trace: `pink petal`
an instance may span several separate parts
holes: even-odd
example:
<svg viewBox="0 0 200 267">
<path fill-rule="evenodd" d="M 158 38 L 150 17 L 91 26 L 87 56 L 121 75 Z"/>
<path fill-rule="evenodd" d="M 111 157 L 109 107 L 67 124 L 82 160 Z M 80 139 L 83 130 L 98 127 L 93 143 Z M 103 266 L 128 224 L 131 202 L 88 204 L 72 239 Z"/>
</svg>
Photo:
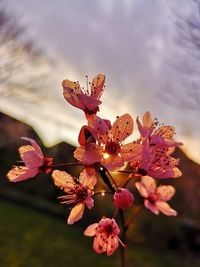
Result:
<svg viewBox="0 0 200 267">
<path fill-rule="evenodd" d="M 43 152 L 42 151 L 38 144 L 33 139 L 25 137 L 20 138 L 24 140 L 25 140 L 31 143 L 31 144 L 35 151 L 38 156 L 42 159 L 44 158 Z"/>
<path fill-rule="evenodd" d="M 148 197 L 148 193 L 144 185 L 142 185 L 144 184 L 140 182 L 136 182 L 135 185 L 135 186 L 139 192 L 142 197 L 147 198 Z"/>
<path fill-rule="evenodd" d="M 93 96 L 97 99 L 99 99 L 101 96 L 104 90 L 105 76 L 106 75 L 100 74 L 96 76 L 92 81 L 91 88 L 91 92 L 92 96 Z"/>
<path fill-rule="evenodd" d="M 25 164 L 28 168 L 36 168 L 42 166 L 44 163 L 44 159 L 41 159 L 37 153 L 33 150 L 34 151 L 27 151 L 23 153 L 22 154 L 21 149 L 25 147 L 25 146 L 21 147 L 20 146 L 19 152 L 20 150 L 21 157 Z"/>
<path fill-rule="evenodd" d="M 158 215 L 159 214 L 159 210 L 157 206 L 154 205 L 156 204 L 150 203 L 148 199 L 145 199 L 144 204 L 147 209 L 151 210 L 154 214 Z"/>
<path fill-rule="evenodd" d="M 137 122 L 138 129 L 141 135 L 141 136 L 145 137 L 146 135 L 149 131 L 146 131 L 144 127 L 142 125 L 139 120 L 139 117 L 136 118 L 136 124 Z"/>
<path fill-rule="evenodd" d="M 155 134 L 151 136 L 150 140 L 151 144 L 156 144 L 158 146 L 166 146 L 166 144 L 167 144 L 165 140 L 162 136 L 156 135 Z"/>
<path fill-rule="evenodd" d="M 33 147 L 34 146 L 28 145 L 23 145 L 25 146 L 21 146 L 18 150 L 19 150 L 20 157 L 22 158 L 24 153 L 29 152 L 34 152 L 35 151 Z"/>
<path fill-rule="evenodd" d="M 153 125 L 153 120 L 151 115 L 150 112 L 148 112 L 148 111 L 144 113 L 143 118 L 143 127 L 148 128 L 150 129 Z"/>
<path fill-rule="evenodd" d="M 93 201 L 92 197 L 87 197 L 85 201 L 84 202 L 86 205 L 88 209 L 90 209 L 94 207 L 94 199 Z"/>
<path fill-rule="evenodd" d="M 78 203 L 80 204 L 75 205 L 72 209 L 68 218 L 68 224 L 75 224 L 73 223 L 81 219 L 83 215 L 85 209 L 85 205 L 82 203 Z"/>
<path fill-rule="evenodd" d="M 114 142 L 120 143 L 124 140 L 129 136 L 132 134 L 133 130 L 133 121 L 132 117 L 128 114 L 125 114 L 117 118 L 113 125 L 111 130 Z"/>
<path fill-rule="evenodd" d="M 83 94 L 81 89 L 79 83 L 75 83 L 69 80 L 64 80 L 62 83 L 63 89 L 63 93 L 64 97 L 71 105 L 76 107 L 82 110 L 84 110 L 85 107 L 84 106 L 81 102 L 79 98 L 81 94 L 82 95 Z"/>
<path fill-rule="evenodd" d="M 97 134 L 94 129 L 88 126 L 83 126 L 80 131 L 79 134 L 78 141 L 81 146 L 83 146 L 90 142 L 92 143 L 96 141 L 95 140 Z"/>
<path fill-rule="evenodd" d="M 151 164 L 152 156 L 149 144 L 147 141 L 145 141 L 142 146 L 142 150 L 141 159 L 139 161 L 139 167 L 143 169 L 148 170 Z"/>
<path fill-rule="evenodd" d="M 98 235 L 94 238 L 93 244 L 93 248 L 96 253 L 101 254 L 105 252 L 107 248 L 107 239 L 103 239 L 101 235 L 100 234 Z"/>
<path fill-rule="evenodd" d="M 118 248 L 119 242 L 118 238 L 115 236 L 116 237 L 110 236 L 108 240 L 107 249 L 107 256 L 109 256 L 113 254 L 116 250 Z"/>
<path fill-rule="evenodd" d="M 157 201 L 155 204 L 158 209 L 164 214 L 168 216 L 176 216 L 177 214 L 177 212 L 169 206 L 169 204 L 163 201 Z"/>
<path fill-rule="evenodd" d="M 160 185 L 157 189 L 156 193 L 159 195 L 159 199 L 162 201 L 167 201 L 169 200 L 174 196 L 175 192 L 175 188 L 173 186 L 169 185 Z"/>
<path fill-rule="evenodd" d="M 97 180 L 96 175 L 89 175 L 87 171 L 85 169 L 80 173 L 79 180 L 82 185 L 91 189 L 93 189 L 97 182 Z"/>
<path fill-rule="evenodd" d="M 156 184 L 155 179 L 154 179 L 151 177 L 147 176 L 143 176 L 141 180 L 141 182 L 144 186 L 146 189 L 148 193 L 148 194 L 153 193 L 155 192 L 156 188 Z"/>
<path fill-rule="evenodd" d="M 107 157 L 103 158 L 103 163 L 101 164 L 109 170 L 114 170 L 114 169 L 122 167 L 124 165 L 124 161 L 121 156 L 117 155 L 106 154 L 106 156 Z"/>
<path fill-rule="evenodd" d="M 91 164 L 97 162 L 101 162 L 102 160 L 102 151 L 101 147 L 95 144 L 87 144 L 89 145 L 79 147 L 75 150 L 74 155 L 75 158 L 79 160 L 85 162 L 83 163 Z"/>
<path fill-rule="evenodd" d="M 67 191 L 71 189 L 72 188 L 74 188 L 75 184 L 74 180 L 71 175 L 65 172 L 66 171 L 54 170 L 52 174 L 52 177 L 55 185 L 60 188 L 63 189 L 65 190 L 63 191 Z"/>
<path fill-rule="evenodd" d="M 182 176 L 182 172 L 176 167 L 173 168 L 173 173 L 172 178 L 177 178 L 181 176 Z"/>
<path fill-rule="evenodd" d="M 141 157 L 142 150 L 142 146 L 141 144 L 133 143 L 128 143 L 130 144 L 126 144 L 122 146 L 121 151 L 120 153 L 125 162 L 139 161 Z"/>
<path fill-rule="evenodd" d="M 96 115 L 94 122 L 93 120 L 93 125 L 94 129 L 98 132 L 99 135 L 103 135 L 107 133 L 111 128 L 111 124 L 109 120 L 106 120 L 101 118 L 97 116 Z"/>
<path fill-rule="evenodd" d="M 143 126 L 140 122 L 138 116 L 136 120 L 138 127 L 138 129 L 142 137 L 149 137 L 151 134 L 153 130 L 153 121 L 150 113 L 149 112 L 145 112 L 145 114 L 143 116 Z"/>
<path fill-rule="evenodd" d="M 38 169 L 28 169 L 27 167 L 23 167 L 19 166 L 21 167 L 15 167 L 9 171 L 7 175 L 8 179 L 12 182 L 17 182 L 25 180 L 33 177 L 38 173 Z"/>
<path fill-rule="evenodd" d="M 87 95 L 83 94 L 79 96 L 79 100 L 84 107 L 84 110 L 86 107 L 89 111 L 93 111 L 97 109 L 98 107 L 102 102 L 94 97 L 92 96 Z"/>
<path fill-rule="evenodd" d="M 95 235 L 96 234 L 96 230 L 98 226 L 98 223 L 93 223 L 95 224 L 92 224 L 86 228 L 85 232 L 84 230 L 84 235 L 86 236 L 90 236 L 91 237 Z"/>
<path fill-rule="evenodd" d="M 175 128 L 172 126 L 168 126 L 164 125 L 166 126 L 162 126 L 157 129 L 154 134 L 157 135 L 164 137 L 162 138 L 170 139 L 172 138 L 175 132 Z"/>
<path fill-rule="evenodd" d="M 167 169 L 163 170 L 165 169 L 158 167 L 160 168 L 153 168 L 148 171 L 148 173 L 149 175 L 154 177 L 157 178 L 163 179 L 168 178 L 177 178 L 181 176 L 182 174 L 180 170 L 176 167 Z"/>
</svg>

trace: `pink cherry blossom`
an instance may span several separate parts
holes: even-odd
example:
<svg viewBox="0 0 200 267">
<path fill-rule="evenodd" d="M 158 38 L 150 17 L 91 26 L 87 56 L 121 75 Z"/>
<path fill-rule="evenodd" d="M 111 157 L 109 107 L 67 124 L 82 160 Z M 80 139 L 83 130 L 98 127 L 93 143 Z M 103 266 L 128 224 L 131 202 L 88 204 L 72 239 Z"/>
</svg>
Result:
<svg viewBox="0 0 200 267">
<path fill-rule="evenodd" d="M 182 145 L 182 143 L 178 142 L 176 142 L 173 138 L 173 137 L 175 133 L 175 128 L 172 126 L 166 125 L 158 126 L 158 122 L 153 120 L 151 115 L 148 111 L 144 113 L 143 117 L 142 124 L 140 122 L 138 116 L 136 120 L 138 127 L 139 131 L 141 135 L 142 140 L 148 141 L 152 146 L 157 145 L 166 145 L 169 147 L 177 147 Z"/>
<path fill-rule="evenodd" d="M 114 194 L 113 198 L 114 204 L 117 208 L 120 208 L 124 210 L 125 209 L 131 206 L 132 206 L 134 199 L 133 195 L 128 189 L 124 188 L 118 188 Z"/>
<path fill-rule="evenodd" d="M 177 159 L 171 156 L 175 148 L 173 148 L 165 146 L 161 147 L 156 145 L 154 146 L 149 145 L 148 143 L 144 142 L 142 151 L 140 159 L 138 161 L 134 161 L 129 165 L 134 168 L 133 169 L 133 173 L 141 175 L 147 175 L 151 176 L 155 178 L 177 178 L 181 176 L 182 174 L 178 167 L 179 163 L 179 159 Z"/>
<path fill-rule="evenodd" d="M 16 182 L 25 180 L 33 177 L 39 173 L 40 172 L 47 173 L 51 171 L 51 166 L 53 159 L 54 158 L 45 158 L 40 148 L 36 142 L 32 139 L 24 137 L 21 138 L 31 143 L 31 145 L 21 146 L 19 149 L 19 153 L 23 163 L 24 163 L 24 166 L 15 166 L 9 171 L 7 175 L 8 179 L 12 182 Z"/>
<path fill-rule="evenodd" d="M 173 209 L 171 208 L 167 202 L 168 201 L 172 198 L 175 193 L 175 189 L 173 186 L 169 185 L 159 185 L 157 188 L 156 183 L 154 178 L 148 176 L 144 176 L 143 178 L 142 176 L 141 182 L 136 182 L 135 185 L 138 190 L 140 194 L 144 199 L 144 204 L 146 208 L 151 210 L 154 214 L 158 215 L 159 213 L 160 212 L 168 216 L 176 216 L 177 212 Z"/>
<path fill-rule="evenodd" d="M 82 218 L 85 208 L 86 205 L 88 209 L 91 209 L 94 205 L 94 200 L 91 198 L 94 193 L 93 189 L 97 181 L 96 177 L 94 172 L 89 171 L 85 169 L 80 174 L 79 179 L 77 179 L 66 172 L 64 171 L 57 170 L 53 171 L 52 177 L 56 186 L 63 190 L 67 194 L 60 197 L 58 198 L 61 199 L 61 204 L 75 204 L 71 210 L 70 214 L 68 218 L 68 224 L 72 224 Z"/>
<path fill-rule="evenodd" d="M 105 252 L 108 256 L 112 255 L 118 247 L 119 243 L 120 242 L 125 248 L 125 246 L 121 241 L 118 236 L 120 232 L 120 231 L 119 227 L 114 219 L 112 219 L 104 217 L 98 222 L 100 223 L 95 223 L 87 227 L 87 228 L 84 233 L 84 235 L 92 237 L 94 236 L 93 247 L 94 251 L 99 254 L 101 254 Z"/>
<path fill-rule="evenodd" d="M 86 115 L 96 114 L 97 111 L 99 111 L 99 104 L 100 106 L 101 102 L 99 99 L 101 96 L 103 92 L 104 88 L 105 77 L 103 74 L 99 74 L 93 79 L 91 84 L 89 83 L 90 87 L 90 91 L 89 92 L 88 83 L 86 89 L 80 86 L 79 82 L 73 82 L 69 80 L 65 80 L 62 82 L 64 98 L 73 106 L 78 108 L 84 111 Z"/>
<path fill-rule="evenodd" d="M 142 137 L 136 142 L 141 144 L 142 148 L 141 150 L 140 159 L 132 159 L 131 167 L 132 166 L 136 174 L 147 175 L 157 178 L 177 178 L 182 175 L 179 169 L 178 170 L 179 159 L 174 159 L 171 155 L 174 151 L 176 147 L 182 145 L 182 143 L 174 141 L 173 138 L 175 131 L 174 127 L 170 126 L 161 126 L 157 128 L 157 123 L 153 121 L 150 113 L 146 112 L 143 117 L 143 121 L 142 125 L 137 117 L 138 128 Z"/>
<path fill-rule="evenodd" d="M 95 162 L 99 162 L 105 167 L 110 170 L 113 170 L 118 167 L 122 167 L 125 161 L 128 161 L 133 158 L 137 158 L 138 152 L 141 148 L 141 145 L 133 142 L 127 144 L 123 144 L 125 139 L 132 134 L 133 130 L 133 121 L 132 117 L 128 114 L 124 114 L 116 119 L 112 127 L 111 127 L 103 121 L 98 118 L 98 123 L 94 122 L 95 128 L 90 131 L 90 132 L 93 137 L 93 143 L 84 143 L 79 141 L 82 147 L 78 147 L 74 153 L 75 158 L 81 161 L 91 164 Z"/>
</svg>

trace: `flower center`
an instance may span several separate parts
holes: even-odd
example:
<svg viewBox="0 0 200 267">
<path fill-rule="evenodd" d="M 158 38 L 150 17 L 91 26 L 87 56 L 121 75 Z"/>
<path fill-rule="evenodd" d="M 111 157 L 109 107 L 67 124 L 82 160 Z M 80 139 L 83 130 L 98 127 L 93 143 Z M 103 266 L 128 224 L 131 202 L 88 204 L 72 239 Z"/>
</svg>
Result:
<svg viewBox="0 0 200 267">
<path fill-rule="evenodd" d="M 149 202 L 152 204 L 154 204 L 157 200 L 157 196 L 154 194 L 150 194 L 148 198 Z"/>
<path fill-rule="evenodd" d="M 111 235 L 113 233 L 113 229 L 112 225 L 106 225 L 104 231 L 105 229 L 105 232 L 109 235 Z"/>
<path fill-rule="evenodd" d="M 43 165 L 38 168 L 38 171 L 44 173 L 48 173 L 52 170 L 51 166 L 53 159 L 54 158 L 44 158 L 43 161 Z"/>
<path fill-rule="evenodd" d="M 86 188 L 84 187 L 78 187 L 78 188 L 74 190 L 74 194 L 76 195 L 76 201 L 81 202 L 82 202 L 88 197 L 88 193 Z"/>
<path fill-rule="evenodd" d="M 115 142 L 111 141 L 106 143 L 105 152 L 110 153 L 108 154 L 116 155 L 120 152 L 121 148 L 119 144 Z"/>
</svg>

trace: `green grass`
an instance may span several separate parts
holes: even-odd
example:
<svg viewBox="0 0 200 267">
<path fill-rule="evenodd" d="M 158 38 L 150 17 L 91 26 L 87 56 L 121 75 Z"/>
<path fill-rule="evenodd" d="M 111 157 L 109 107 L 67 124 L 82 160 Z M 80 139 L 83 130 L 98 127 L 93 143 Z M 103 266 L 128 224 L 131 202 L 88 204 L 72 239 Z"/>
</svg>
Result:
<svg viewBox="0 0 200 267">
<path fill-rule="evenodd" d="M 97 267 L 119 266 L 119 256 L 117 252 L 112 256 L 108 257 L 104 255 L 97 255 L 92 250 L 92 239 L 83 236 L 83 230 L 80 225 L 68 226 L 65 222 L 29 209 L 1 201 L 0 206 L 0 267 L 78 267 L 91 266 L 95 265 Z M 127 247 L 126 251 L 127 257 L 127 263 L 126 267 L 175 267 L 179 266 L 184 267 L 198 267 L 200 259 L 196 259 L 189 255 L 178 254 L 164 251 L 160 251 L 132 245 Z"/>
</svg>

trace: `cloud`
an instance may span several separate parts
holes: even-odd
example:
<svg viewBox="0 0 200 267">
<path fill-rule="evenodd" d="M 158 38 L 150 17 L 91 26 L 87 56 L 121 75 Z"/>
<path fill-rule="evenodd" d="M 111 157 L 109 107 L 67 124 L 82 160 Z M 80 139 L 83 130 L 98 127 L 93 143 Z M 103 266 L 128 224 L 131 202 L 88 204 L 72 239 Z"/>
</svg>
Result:
<svg viewBox="0 0 200 267">
<path fill-rule="evenodd" d="M 144 111 L 149 110 L 163 122 L 176 125 L 182 136 L 188 120 L 193 116 L 192 132 L 188 133 L 187 144 L 192 136 L 193 132 L 197 133 L 200 129 L 195 118 L 197 111 L 191 112 L 182 120 L 184 110 L 176 107 L 176 100 L 186 101 L 184 109 L 187 110 L 188 100 L 187 94 L 182 94 L 183 88 L 178 75 L 169 62 L 176 57 L 179 63 L 183 58 L 179 48 L 173 39 L 176 34 L 173 27 L 171 10 L 178 10 L 178 1 L 173 1 L 173 6 L 168 4 L 164 1 L 151 1 L 147 0 L 125 1 L 104 0 L 90 1 L 73 0 L 69 1 L 62 0 L 58 1 L 50 0 L 41 2 L 37 0 L 22 0 L 17 3 L 13 0 L 8 0 L 9 8 L 24 17 L 23 21 L 27 23 L 30 34 L 38 44 L 46 48 L 60 64 L 59 78 L 64 79 L 80 80 L 84 84 L 84 75 L 88 74 L 91 78 L 101 72 L 107 74 L 106 91 L 103 97 L 102 116 L 111 115 L 112 119 L 119 114 L 130 112 L 133 116 L 137 114 L 141 115 Z M 70 118 L 79 116 L 77 112 L 66 106 L 66 111 L 70 112 Z M 181 10 L 188 11 L 188 6 L 184 3 Z M 77 131 L 80 125 L 73 125 Z M 55 88 L 55 94 L 58 95 L 58 88 Z M 170 92 L 173 84 L 173 96 Z M 196 157 L 200 162 L 200 154 Z"/>
</svg>

